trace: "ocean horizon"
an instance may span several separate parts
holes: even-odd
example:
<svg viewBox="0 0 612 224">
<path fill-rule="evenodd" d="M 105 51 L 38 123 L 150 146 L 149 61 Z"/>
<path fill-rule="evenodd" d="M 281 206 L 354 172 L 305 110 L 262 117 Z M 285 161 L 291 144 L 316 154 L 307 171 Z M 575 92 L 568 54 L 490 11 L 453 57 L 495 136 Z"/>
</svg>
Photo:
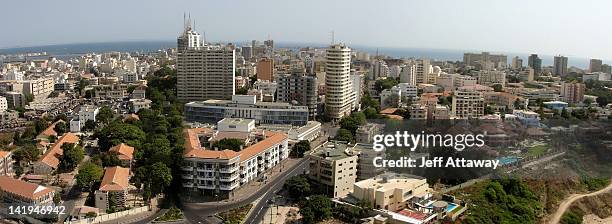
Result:
<svg viewBox="0 0 612 224">
<path fill-rule="evenodd" d="M 5 55 L 46 52 L 48 56 L 52 56 L 63 59 L 77 56 L 88 53 L 101 53 L 114 51 L 147 53 L 170 48 L 176 47 L 176 41 L 120 41 L 114 42 L 80 43 L 47 45 L 24 47 L 16 47 L 0 49 L 0 55 Z M 462 61 L 464 52 L 477 53 L 482 51 L 468 50 L 444 49 L 420 48 L 394 47 L 380 47 L 357 45 L 351 45 L 352 49 L 363 52 L 367 52 L 374 56 L 377 52 L 380 55 L 385 55 L 396 58 L 426 58 L 443 61 Z M 303 47 L 314 47 L 319 48 L 326 47 L 328 44 L 316 43 L 278 42 L 274 44 L 279 48 L 288 48 L 295 49 Z M 568 66 L 572 66 L 584 69 L 588 68 L 590 58 L 568 56 Z M 512 57 L 517 56 L 523 59 L 523 65 L 526 66 L 529 53 L 515 53 L 509 52 L 487 51 L 496 54 L 503 54 L 508 56 L 508 62 L 510 65 Z M 538 54 L 542 61 L 543 66 L 552 66 L 554 56 L 550 55 Z M 250 41 L 235 41 L 236 45 L 250 44 Z M 608 60 L 604 60 L 604 63 L 612 64 Z"/>
</svg>

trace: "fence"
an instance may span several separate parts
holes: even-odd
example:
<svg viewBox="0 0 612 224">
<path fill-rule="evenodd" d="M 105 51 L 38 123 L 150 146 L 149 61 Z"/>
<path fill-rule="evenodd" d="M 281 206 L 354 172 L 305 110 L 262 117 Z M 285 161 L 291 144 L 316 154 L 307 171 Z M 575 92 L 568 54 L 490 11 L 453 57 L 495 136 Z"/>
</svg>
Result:
<svg viewBox="0 0 612 224">
<path fill-rule="evenodd" d="M 145 212 L 149 210 L 149 206 L 145 206 L 143 207 L 139 207 L 128 210 L 98 216 L 94 218 L 80 219 L 82 220 L 72 221 L 66 221 L 65 224 L 94 224 L 103 222 L 110 221 L 130 215 L 138 214 L 141 213 Z"/>
</svg>

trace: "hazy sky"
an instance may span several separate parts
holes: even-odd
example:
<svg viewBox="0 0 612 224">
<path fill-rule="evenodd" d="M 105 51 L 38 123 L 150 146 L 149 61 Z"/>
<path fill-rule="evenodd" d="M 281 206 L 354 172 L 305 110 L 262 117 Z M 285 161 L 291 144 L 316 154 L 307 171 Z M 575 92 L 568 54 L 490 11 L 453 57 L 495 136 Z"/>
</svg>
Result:
<svg viewBox="0 0 612 224">
<path fill-rule="evenodd" d="M 191 0 L 108 0 L 100 1 L 66 0 L 55 1 L 43 0 L 2 0 L 0 43 L 0 48 L 19 46 L 33 46 L 53 44 L 137 40 L 174 40 L 181 30 L 184 12 L 190 12 L 200 33 L 205 31 L 208 41 L 235 41 L 255 39 L 265 39 L 269 34 L 275 41 L 319 43 L 330 43 L 330 31 L 334 29 L 336 40 L 350 44 L 383 47 L 401 47 L 480 50 L 497 52 L 537 53 L 612 59 L 612 1 L 606 0 L 376 0 Z"/>
</svg>

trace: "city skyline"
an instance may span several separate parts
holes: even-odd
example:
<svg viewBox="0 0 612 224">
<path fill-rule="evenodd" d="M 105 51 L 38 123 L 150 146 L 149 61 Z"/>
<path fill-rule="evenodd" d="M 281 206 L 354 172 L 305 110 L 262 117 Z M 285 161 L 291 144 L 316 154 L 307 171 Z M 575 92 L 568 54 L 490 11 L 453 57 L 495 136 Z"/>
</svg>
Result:
<svg viewBox="0 0 612 224">
<path fill-rule="evenodd" d="M 196 23 L 195 28 L 206 35 L 208 41 L 230 41 L 269 38 L 284 42 L 331 43 L 331 30 L 335 30 L 335 41 L 348 44 L 383 47 L 449 49 L 477 51 L 538 53 L 544 55 L 564 55 L 570 57 L 579 57 L 608 59 L 612 57 L 606 50 L 612 48 L 612 44 L 605 40 L 605 30 L 599 30 L 610 17 L 603 10 L 608 3 L 603 1 L 598 4 L 570 3 L 555 1 L 553 5 L 548 1 L 529 2 L 529 6 L 512 0 L 512 5 L 473 0 L 475 1 L 436 1 L 422 2 L 388 1 L 383 3 L 334 1 L 330 3 L 320 1 L 295 3 L 287 3 L 276 1 L 252 2 L 232 2 L 186 1 L 181 4 L 162 4 L 156 1 L 138 2 L 122 2 L 122 7 L 114 7 L 112 2 L 85 4 L 76 1 L 49 2 L 41 1 L 34 7 L 21 7 L 31 1 L 21 2 L 12 1 L 5 3 L 9 8 L 29 8 L 25 17 L 23 11 L 12 9 L 0 16 L 4 20 L 14 21 L 5 25 L 6 33 L 0 39 L 0 49 L 21 46 L 40 46 L 57 44 L 95 42 L 171 40 L 181 32 L 182 13 L 189 12 Z M 571 10 L 589 13 L 587 15 L 568 18 L 555 12 Z M 90 12 L 91 8 L 115 13 L 107 17 Z M 338 14 L 339 10 L 345 10 L 347 19 L 336 19 L 332 14 Z M 587 35 L 596 31 L 599 35 Z M 287 25 L 279 26 L 281 20 Z M 475 42 L 474 33 L 479 34 Z M 558 41 L 549 41 L 552 37 Z M 413 10 L 419 8 L 426 10 Z"/>
</svg>

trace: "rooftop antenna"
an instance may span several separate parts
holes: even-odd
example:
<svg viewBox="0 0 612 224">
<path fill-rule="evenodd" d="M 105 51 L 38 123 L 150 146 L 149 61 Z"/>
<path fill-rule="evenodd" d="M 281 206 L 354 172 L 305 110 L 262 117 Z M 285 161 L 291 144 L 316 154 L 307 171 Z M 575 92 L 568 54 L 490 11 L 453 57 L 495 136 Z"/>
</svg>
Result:
<svg viewBox="0 0 612 224">
<path fill-rule="evenodd" d="M 334 45 L 335 43 L 335 35 L 333 29 L 331 32 L 331 44 Z"/>
<path fill-rule="evenodd" d="M 206 33 L 207 32 L 203 31 L 203 45 L 206 45 Z"/>
<path fill-rule="evenodd" d="M 193 28 L 191 26 L 191 17 L 189 12 L 188 19 L 188 23 L 187 21 L 188 27 L 189 29 Z"/>
<path fill-rule="evenodd" d="M 184 27 L 184 31 L 185 30 L 187 29 L 186 16 L 186 12 L 184 12 L 184 16 L 183 21 L 184 25 L 183 23 Z"/>
</svg>

